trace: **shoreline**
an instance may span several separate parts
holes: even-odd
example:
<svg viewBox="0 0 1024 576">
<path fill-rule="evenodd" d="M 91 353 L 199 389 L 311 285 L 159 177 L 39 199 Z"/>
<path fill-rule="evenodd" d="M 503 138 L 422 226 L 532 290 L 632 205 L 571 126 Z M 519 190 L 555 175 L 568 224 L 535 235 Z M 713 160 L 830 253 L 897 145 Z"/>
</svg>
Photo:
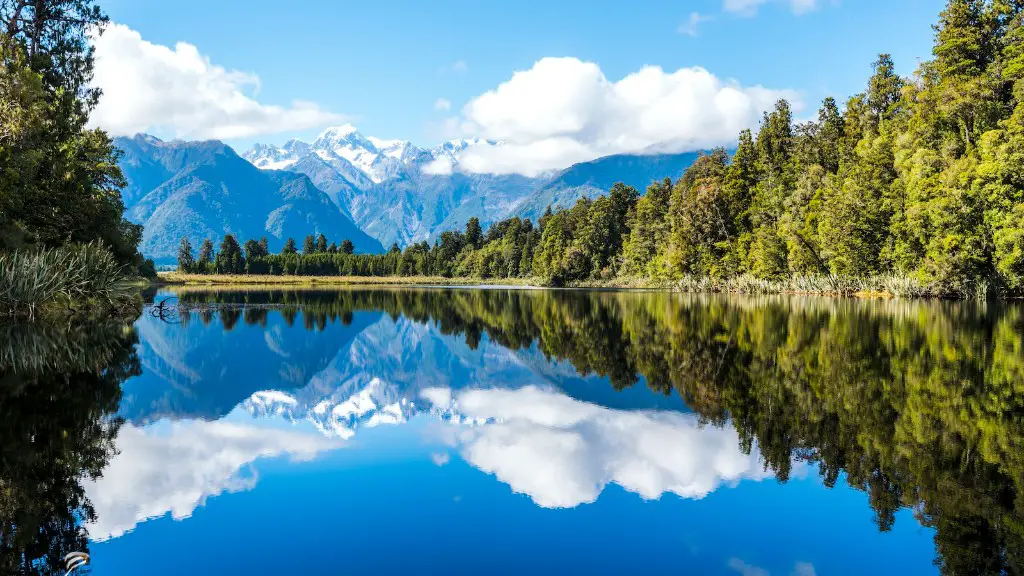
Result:
<svg viewBox="0 0 1024 576">
<path fill-rule="evenodd" d="M 154 288 L 169 287 L 215 288 L 219 287 L 280 288 L 385 287 L 572 290 L 576 289 L 658 291 L 703 294 L 772 295 L 792 295 L 866 299 L 885 299 L 900 298 L 942 300 L 982 300 L 992 297 L 1002 300 L 1020 300 L 1020 294 L 995 294 L 984 289 L 975 293 L 944 290 L 935 285 L 924 284 L 900 277 L 849 278 L 839 283 L 812 277 L 795 277 L 783 280 L 760 280 L 745 276 L 722 280 L 703 278 L 684 278 L 676 280 L 662 280 L 623 277 L 600 280 L 577 281 L 561 286 L 552 286 L 539 277 L 515 278 L 483 278 L 427 276 L 312 276 L 221 274 L 184 274 L 176 272 L 161 272 L 152 284 Z"/>
</svg>

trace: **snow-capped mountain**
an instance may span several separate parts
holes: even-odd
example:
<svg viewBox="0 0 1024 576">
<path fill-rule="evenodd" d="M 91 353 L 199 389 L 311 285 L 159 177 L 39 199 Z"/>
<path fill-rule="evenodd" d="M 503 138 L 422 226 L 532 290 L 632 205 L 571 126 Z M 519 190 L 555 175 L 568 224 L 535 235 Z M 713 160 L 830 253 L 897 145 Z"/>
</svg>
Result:
<svg viewBox="0 0 1024 576">
<path fill-rule="evenodd" d="M 266 144 L 256 144 L 242 156 L 261 169 L 291 169 L 307 156 L 314 155 L 331 166 L 352 185 L 358 188 L 365 189 L 389 179 L 399 176 L 403 168 L 418 162 L 428 161 L 433 158 L 406 140 L 389 140 L 364 136 L 353 125 L 347 124 L 342 126 L 327 128 L 310 144 L 297 140 L 292 140 L 280 147 Z"/>
<path fill-rule="evenodd" d="M 457 166 L 459 154 L 471 146 L 482 145 L 501 145 L 501 142 L 484 140 L 479 138 L 450 140 L 429 149 L 420 148 L 405 140 L 395 139 L 385 139 L 364 135 L 350 124 L 325 129 L 310 145 L 294 139 L 280 147 L 267 144 L 256 144 L 241 156 L 261 169 L 292 169 L 304 157 L 312 154 L 334 167 L 349 183 L 358 188 L 365 189 L 388 180 L 404 176 L 405 169 L 417 172 L 436 160 L 443 160 L 451 166 Z"/>
<path fill-rule="evenodd" d="M 309 144 L 293 138 L 281 147 L 265 144 L 257 144 L 249 151 L 243 157 L 259 168 L 263 169 L 284 170 L 294 165 L 303 157 L 309 154 Z"/>
<path fill-rule="evenodd" d="M 420 148 L 405 140 L 392 140 L 363 135 L 351 124 L 325 129 L 310 145 L 294 139 L 281 147 L 258 144 L 242 155 L 258 168 L 284 170 L 304 174 L 365 232 L 387 246 L 396 243 L 403 245 L 436 238 L 442 231 L 464 227 L 469 218 L 477 217 L 484 226 L 501 219 L 516 216 L 537 220 L 549 204 L 566 208 L 583 196 L 593 197 L 606 191 L 619 180 L 643 190 L 652 181 L 668 177 L 677 178 L 697 154 L 615 155 L 533 177 L 511 174 L 476 174 L 460 169 L 460 158 L 473 146 L 502 146 L 504 142 L 476 138 L 450 140 L 431 148 Z"/>
</svg>

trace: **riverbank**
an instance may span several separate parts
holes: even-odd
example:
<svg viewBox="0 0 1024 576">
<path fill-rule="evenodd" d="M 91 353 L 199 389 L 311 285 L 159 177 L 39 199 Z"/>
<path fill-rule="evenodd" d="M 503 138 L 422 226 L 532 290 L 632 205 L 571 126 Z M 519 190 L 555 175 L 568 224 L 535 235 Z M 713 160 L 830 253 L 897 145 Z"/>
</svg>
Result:
<svg viewBox="0 0 1024 576">
<path fill-rule="evenodd" d="M 500 285 L 529 287 L 540 286 L 538 279 L 522 278 L 489 279 L 471 278 L 451 278 L 436 276 L 308 276 L 274 275 L 208 274 L 189 274 L 174 272 L 160 272 L 158 278 L 160 283 L 168 285 L 182 285 L 189 286 L 200 285 L 217 286 L 248 285 L 287 286 L 356 286 L 360 285 L 403 286 L 423 285 L 438 286 L 465 286 Z"/>
<path fill-rule="evenodd" d="M 1000 292 L 984 281 L 965 286 L 944 286 L 939 284 L 922 282 L 911 277 L 891 275 L 862 278 L 815 276 L 797 276 L 774 280 L 762 279 L 747 275 L 724 279 L 716 279 L 705 277 L 686 277 L 670 280 L 633 277 L 621 277 L 574 281 L 558 288 L 665 290 L 690 293 L 726 293 L 756 295 L 785 294 L 867 298 L 932 298 L 983 299 L 988 297 L 1017 298 L 1020 294 L 1008 294 Z M 535 288 L 556 288 L 542 277 L 512 278 L 483 278 L 427 276 L 308 276 L 274 275 L 188 274 L 162 271 L 159 275 L 159 284 L 183 286 L 278 286 L 301 287 L 354 286 L 493 286 Z"/>
<path fill-rule="evenodd" d="M 513 278 L 490 278 L 423 276 L 308 276 L 274 275 L 210 274 L 189 274 L 174 272 L 160 272 L 157 279 L 160 284 L 175 286 L 231 286 L 235 285 L 252 286 L 260 285 L 305 287 L 316 286 L 500 286 L 531 288 L 552 288 L 542 277 Z M 617 278 L 606 280 L 575 281 L 565 288 L 645 289 L 674 289 L 673 283 L 668 281 L 636 278 Z"/>
</svg>

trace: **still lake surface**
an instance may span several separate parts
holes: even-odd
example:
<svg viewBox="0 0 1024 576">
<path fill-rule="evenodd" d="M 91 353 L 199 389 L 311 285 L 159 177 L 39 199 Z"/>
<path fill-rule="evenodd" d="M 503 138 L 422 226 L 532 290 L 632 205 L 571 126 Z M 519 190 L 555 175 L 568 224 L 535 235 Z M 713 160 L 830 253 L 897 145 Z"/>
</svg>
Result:
<svg viewBox="0 0 1024 576">
<path fill-rule="evenodd" d="M 631 573 L 776 575 L 1017 573 L 1024 565 L 1024 305 L 1008 303 L 865 301 L 804 297 L 697 296 L 650 292 L 398 288 L 318 290 L 179 290 L 162 317 L 151 307 L 131 326 L 99 324 L 67 330 L 22 326 L 4 328 L 0 381 L 4 386 L 0 440 L 5 446 L 0 475 L 1 567 L 33 564 L 39 573 L 60 572 L 50 559 L 88 547 L 94 575 L 369 573 Z M 74 527 L 85 523 L 87 541 Z"/>
</svg>

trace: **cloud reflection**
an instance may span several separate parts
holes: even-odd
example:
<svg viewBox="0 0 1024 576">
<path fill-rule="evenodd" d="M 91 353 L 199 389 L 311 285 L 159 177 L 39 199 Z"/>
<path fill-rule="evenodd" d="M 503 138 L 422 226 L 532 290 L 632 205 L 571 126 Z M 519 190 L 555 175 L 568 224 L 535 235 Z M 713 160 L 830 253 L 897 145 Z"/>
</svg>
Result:
<svg viewBox="0 0 1024 576">
<path fill-rule="evenodd" d="M 577 400 L 557 392 L 529 386 L 513 390 L 472 390 L 459 393 L 444 389 L 426 389 L 421 396 L 439 411 L 459 414 L 459 421 L 481 423 L 458 430 L 453 439 L 466 461 L 506 483 L 516 492 L 526 494 L 541 507 L 570 507 L 594 501 L 608 483 L 616 484 L 649 500 L 670 492 L 684 498 L 703 498 L 723 484 L 734 484 L 743 479 L 760 480 L 769 476 L 753 450 L 751 456 L 741 452 L 736 431 L 730 428 L 702 427 L 693 414 L 659 411 L 627 411 L 611 409 Z"/>
<path fill-rule="evenodd" d="M 338 441 L 312 434 L 226 422 L 189 421 L 174 423 L 169 426 L 137 427 L 129 424 L 122 427 L 117 438 L 118 455 L 113 458 L 100 479 L 84 482 L 85 489 L 97 512 L 97 521 L 88 527 L 92 540 L 103 540 L 119 536 L 132 529 L 140 522 L 170 513 L 176 520 L 187 518 L 210 497 L 225 493 L 253 489 L 257 480 L 256 470 L 250 465 L 259 458 L 288 456 L 295 460 L 309 460 L 319 452 L 339 446 Z"/>
</svg>

